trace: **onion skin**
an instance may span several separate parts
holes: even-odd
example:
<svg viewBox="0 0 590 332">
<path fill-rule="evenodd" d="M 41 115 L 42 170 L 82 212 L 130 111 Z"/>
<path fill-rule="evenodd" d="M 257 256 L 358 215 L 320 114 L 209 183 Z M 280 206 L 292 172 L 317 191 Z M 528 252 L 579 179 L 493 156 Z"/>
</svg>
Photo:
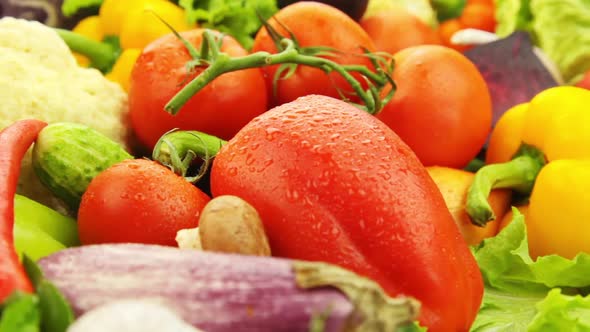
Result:
<svg viewBox="0 0 590 332">
<path fill-rule="evenodd" d="M 269 331 L 310 331 L 310 321 L 320 319 L 326 332 L 347 331 L 370 331 L 374 330 L 393 331 L 400 325 L 414 320 L 418 313 L 418 304 L 411 298 L 391 299 L 384 295 L 376 283 L 343 269 L 328 264 L 297 261 L 277 258 L 201 252 L 154 245 L 130 244 L 110 244 L 77 247 L 64 250 L 42 259 L 39 264 L 46 278 L 55 284 L 71 304 L 76 317 L 108 302 L 128 298 L 157 300 L 173 309 L 188 323 L 207 332 Z"/>
</svg>

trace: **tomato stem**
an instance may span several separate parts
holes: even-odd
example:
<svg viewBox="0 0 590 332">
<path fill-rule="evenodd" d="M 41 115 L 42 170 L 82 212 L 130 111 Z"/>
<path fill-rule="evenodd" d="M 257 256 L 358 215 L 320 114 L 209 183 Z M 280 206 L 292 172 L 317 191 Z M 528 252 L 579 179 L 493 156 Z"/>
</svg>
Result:
<svg viewBox="0 0 590 332">
<path fill-rule="evenodd" d="M 177 174 L 184 177 L 191 182 L 196 182 L 202 175 L 206 169 L 202 169 L 196 177 L 188 177 L 187 172 L 193 161 L 198 157 L 207 162 L 215 156 L 223 145 L 227 143 L 226 141 L 214 136 L 197 131 L 172 130 L 161 137 L 156 144 L 153 150 L 152 159 L 168 167 Z M 205 162 L 205 167 L 209 165 Z"/>
<path fill-rule="evenodd" d="M 118 49 L 112 45 L 108 43 L 96 41 L 77 33 L 68 30 L 56 28 L 55 30 L 64 41 L 70 49 L 71 51 L 79 53 L 89 58 L 92 67 L 96 68 L 103 73 L 108 73 L 111 69 L 117 60 L 119 55 Z"/>
<path fill-rule="evenodd" d="M 494 213 L 488 201 L 488 197 L 492 189 L 503 188 L 509 188 L 523 194 L 530 194 L 533 188 L 537 176 L 545 163 L 544 154 L 536 148 L 529 145 L 523 144 L 513 159 L 504 163 L 492 164 L 484 166 L 477 171 L 467 194 L 466 209 L 467 213 L 470 217 L 473 224 L 484 227 L 487 222 L 495 219 Z"/>
<path fill-rule="evenodd" d="M 279 53 L 274 54 L 262 51 L 239 57 L 232 57 L 220 50 L 218 38 L 209 30 L 204 30 L 203 35 L 203 43 L 207 44 L 208 54 L 207 61 L 202 61 L 201 65 L 209 64 L 206 69 L 188 83 L 165 105 L 165 110 L 173 115 L 177 114 L 182 107 L 194 95 L 216 78 L 225 73 L 240 70 L 280 64 L 291 64 L 304 65 L 320 69 L 327 73 L 335 72 L 342 76 L 350 85 L 364 105 L 359 106 L 371 114 L 376 114 L 393 96 L 395 86 L 391 77 L 392 66 L 387 66 L 387 71 L 380 66 L 375 66 L 375 72 L 365 66 L 359 65 L 342 65 L 328 59 L 317 56 L 303 54 L 292 39 L 284 38 L 280 41 L 284 47 Z M 352 73 L 361 74 L 370 87 L 365 91 L 359 81 L 353 77 Z M 387 85 L 391 85 L 392 89 L 382 98 L 380 91 Z M 373 60 L 374 54 L 368 56 Z M 205 59 L 202 53 L 200 58 Z"/>
</svg>

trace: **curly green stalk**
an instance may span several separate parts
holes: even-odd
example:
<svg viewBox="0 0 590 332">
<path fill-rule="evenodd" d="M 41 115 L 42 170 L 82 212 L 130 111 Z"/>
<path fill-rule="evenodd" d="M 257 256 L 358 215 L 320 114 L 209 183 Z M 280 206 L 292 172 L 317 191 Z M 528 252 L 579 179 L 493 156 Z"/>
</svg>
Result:
<svg viewBox="0 0 590 332">
<path fill-rule="evenodd" d="M 217 137 L 196 131 L 191 131 L 173 130 L 163 135 L 156 144 L 153 150 L 152 159 L 168 167 L 177 174 L 184 177 L 191 182 L 195 182 L 201 178 L 207 169 L 209 162 L 227 142 Z M 187 177 L 188 169 L 197 157 L 205 161 L 199 172 L 195 177 Z"/>
<path fill-rule="evenodd" d="M 391 75 L 392 65 L 382 66 L 386 61 L 379 61 L 376 54 L 367 54 L 375 66 L 375 72 L 363 65 L 342 65 L 328 59 L 320 57 L 316 54 L 309 55 L 310 49 L 298 48 L 296 41 L 288 38 L 281 39 L 279 48 L 280 52 L 275 54 L 262 51 L 239 57 L 233 57 L 220 51 L 219 40 L 212 31 L 206 30 L 203 33 L 203 41 L 202 50 L 207 50 L 206 59 L 202 52 L 195 62 L 196 65 L 204 65 L 208 67 L 181 89 L 165 106 L 165 110 L 173 115 L 177 114 L 183 105 L 194 95 L 216 78 L 225 73 L 240 70 L 280 64 L 291 64 L 308 66 L 320 69 L 327 73 L 335 72 L 342 76 L 350 85 L 358 97 L 362 100 L 365 110 L 371 114 L 375 114 L 392 98 L 395 88 Z M 360 82 L 353 77 L 352 73 L 362 74 L 369 86 L 368 90 L 364 90 Z M 389 84 L 392 88 L 383 98 L 380 91 Z M 188 50 L 194 52 L 193 46 L 188 45 Z"/>
<path fill-rule="evenodd" d="M 537 176 L 545 164 L 544 154 L 536 148 L 525 144 L 523 144 L 512 160 L 504 163 L 492 164 L 484 166 L 477 171 L 467 194 L 466 210 L 473 224 L 484 227 L 487 222 L 495 219 L 494 213 L 488 201 L 488 196 L 493 189 L 502 188 L 509 188 L 523 194 L 530 194 L 533 188 Z"/>
</svg>

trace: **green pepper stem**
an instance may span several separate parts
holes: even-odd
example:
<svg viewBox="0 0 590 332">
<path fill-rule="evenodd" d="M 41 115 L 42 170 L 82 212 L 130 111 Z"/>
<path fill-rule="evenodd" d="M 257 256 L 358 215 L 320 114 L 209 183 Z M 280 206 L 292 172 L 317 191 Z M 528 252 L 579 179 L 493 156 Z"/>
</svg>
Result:
<svg viewBox="0 0 590 332">
<path fill-rule="evenodd" d="M 186 177 L 188 169 L 194 159 L 198 157 L 206 161 L 214 157 L 219 151 L 222 146 L 228 142 L 217 137 L 197 131 L 192 131 L 175 130 L 164 134 L 157 142 L 153 150 L 152 159 L 171 168 L 171 170 L 180 175 Z M 193 182 L 199 179 L 192 179 L 186 178 Z"/>
<path fill-rule="evenodd" d="M 523 194 L 530 194 L 534 186 L 535 181 L 538 174 L 544 165 L 545 161 L 543 153 L 536 148 L 523 144 L 513 159 L 504 163 L 492 164 L 484 166 L 477 171 L 467 194 L 466 211 L 470 217 L 473 224 L 484 227 L 487 222 L 495 219 L 494 213 L 488 201 L 488 197 L 492 189 L 503 188 L 509 188 L 514 190 Z"/>
<path fill-rule="evenodd" d="M 88 57 L 91 62 L 92 67 L 99 69 L 102 73 L 108 73 L 118 58 L 118 53 L 115 47 L 109 44 L 93 40 L 82 35 L 68 30 L 56 28 L 55 30 L 73 52 L 76 52 Z"/>
<path fill-rule="evenodd" d="M 357 95 L 362 101 L 367 112 L 374 114 L 380 110 L 380 106 L 384 105 L 392 98 L 394 88 L 381 100 L 375 100 L 376 96 L 371 90 L 365 91 L 359 81 L 353 77 L 352 72 L 360 73 L 366 80 L 371 82 L 379 90 L 392 82 L 391 78 L 379 66 L 374 72 L 365 66 L 355 65 L 342 65 L 328 59 L 316 56 L 302 54 L 293 40 L 286 38 L 281 39 L 282 51 L 274 54 L 262 51 L 257 52 L 241 57 L 232 57 L 220 51 L 212 31 L 204 30 L 203 35 L 203 42 L 207 43 L 209 52 L 207 61 L 208 67 L 186 85 L 165 105 L 165 110 L 173 115 L 177 114 L 182 107 L 194 95 L 216 78 L 225 73 L 240 70 L 280 64 L 291 64 L 304 65 L 320 69 L 327 73 L 335 72 L 342 76 L 350 85 Z"/>
</svg>

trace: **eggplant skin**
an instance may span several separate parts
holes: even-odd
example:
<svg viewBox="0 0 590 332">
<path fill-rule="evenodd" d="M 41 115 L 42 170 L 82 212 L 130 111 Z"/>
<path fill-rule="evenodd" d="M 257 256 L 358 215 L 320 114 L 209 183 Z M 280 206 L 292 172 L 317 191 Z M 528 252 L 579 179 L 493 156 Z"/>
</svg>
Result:
<svg viewBox="0 0 590 332">
<path fill-rule="evenodd" d="M 323 314 L 328 315 L 324 332 L 344 331 L 354 310 L 354 306 L 342 292 L 332 287 L 322 287 L 310 289 L 303 289 L 297 286 L 292 261 L 276 258 L 210 253 L 153 245 L 131 244 L 111 244 L 86 246 L 63 250 L 39 261 L 40 266 L 46 278 L 55 284 L 63 293 L 77 316 L 109 302 L 122 299 L 144 299 L 157 300 L 167 305 L 193 326 L 208 332 L 273 331 L 309 331 L 311 319 Z"/>
</svg>

